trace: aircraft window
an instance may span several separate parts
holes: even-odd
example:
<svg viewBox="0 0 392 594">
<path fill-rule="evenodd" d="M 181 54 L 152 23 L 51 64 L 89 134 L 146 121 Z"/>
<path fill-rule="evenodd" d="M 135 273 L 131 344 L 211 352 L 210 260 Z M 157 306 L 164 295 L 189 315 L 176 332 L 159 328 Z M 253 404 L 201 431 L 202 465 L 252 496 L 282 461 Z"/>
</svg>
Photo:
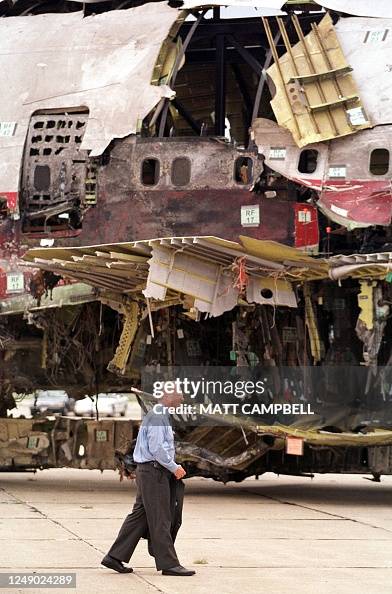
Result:
<svg viewBox="0 0 392 594">
<path fill-rule="evenodd" d="M 153 158 L 143 160 L 142 164 L 141 173 L 141 180 L 143 184 L 149 186 L 153 186 L 157 184 L 159 180 L 160 170 L 160 165 L 159 160 Z"/>
<path fill-rule="evenodd" d="M 8 211 L 7 199 L 4 197 L 0 196 L 0 219 L 3 219 L 7 217 Z"/>
<path fill-rule="evenodd" d="M 187 185 L 190 181 L 191 173 L 191 164 L 189 159 L 185 157 L 180 157 L 173 160 L 171 172 L 171 181 L 173 185 L 178 186 L 183 186 Z"/>
<path fill-rule="evenodd" d="M 371 152 L 370 159 L 370 167 L 369 165 L 370 172 L 374 175 L 384 175 L 388 172 L 389 168 L 389 160 L 390 158 L 388 149 L 379 148 L 381 149 L 375 149 Z"/>
<path fill-rule="evenodd" d="M 306 149 L 301 152 L 298 164 L 298 172 L 303 173 L 309 174 L 314 173 L 317 167 L 318 155 L 318 151 L 313 149 Z"/>
<path fill-rule="evenodd" d="M 235 181 L 239 184 L 246 185 L 252 183 L 252 178 L 253 162 L 250 157 L 240 157 L 235 160 L 234 177 Z"/>
<path fill-rule="evenodd" d="M 265 299 L 270 299 L 273 297 L 273 293 L 270 289 L 266 288 L 263 288 L 260 292 L 262 297 Z"/>
</svg>

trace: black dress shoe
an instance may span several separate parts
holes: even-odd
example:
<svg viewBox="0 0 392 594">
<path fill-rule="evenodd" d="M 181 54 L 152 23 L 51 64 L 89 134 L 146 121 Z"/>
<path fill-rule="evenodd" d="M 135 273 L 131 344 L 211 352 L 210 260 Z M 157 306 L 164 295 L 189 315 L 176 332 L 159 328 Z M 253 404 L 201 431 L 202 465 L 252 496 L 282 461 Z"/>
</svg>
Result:
<svg viewBox="0 0 392 594">
<path fill-rule="evenodd" d="M 120 573 L 132 573 L 133 569 L 129 567 L 125 567 L 122 563 L 122 562 L 114 558 L 109 555 L 107 555 L 102 559 L 101 564 L 108 568 L 112 569 Z"/>
<path fill-rule="evenodd" d="M 186 569 L 186 568 L 180 565 L 171 568 L 162 570 L 162 575 L 177 576 L 191 576 L 197 573 L 193 570 Z"/>
</svg>

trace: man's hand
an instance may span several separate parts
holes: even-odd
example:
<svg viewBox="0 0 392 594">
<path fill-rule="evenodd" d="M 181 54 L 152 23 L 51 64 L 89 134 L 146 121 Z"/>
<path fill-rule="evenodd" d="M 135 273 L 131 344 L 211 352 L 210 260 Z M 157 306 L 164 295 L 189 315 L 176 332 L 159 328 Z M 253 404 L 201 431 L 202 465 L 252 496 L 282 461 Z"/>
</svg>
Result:
<svg viewBox="0 0 392 594">
<path fill-rule="evenodd" d="M 186 472 L 182 466 L 179 466 L 179 467 L 174 474 L 174 475 L 176 478 L 178 480 L 182 479 L 186 474 Z"/>
</svg>

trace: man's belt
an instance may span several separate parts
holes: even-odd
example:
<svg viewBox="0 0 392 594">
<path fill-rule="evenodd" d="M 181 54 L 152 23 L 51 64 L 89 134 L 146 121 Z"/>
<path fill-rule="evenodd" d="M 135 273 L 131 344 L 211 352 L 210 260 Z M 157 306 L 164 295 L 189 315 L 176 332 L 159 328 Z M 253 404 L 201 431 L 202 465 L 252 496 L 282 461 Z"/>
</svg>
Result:
<svg viewBox="0 0 392 594">
<path fill-rule="evenodd" d="M 155 468 L 157 468 L 165 471 L 171 474 L 172 474 L 169 470 L 160 464 L 156 461 L 146 461 L 148 462 L 139 463 L 138 461 L 137 465 L 140 466 L 147 465 L 151 465 Z"/>
</svg>

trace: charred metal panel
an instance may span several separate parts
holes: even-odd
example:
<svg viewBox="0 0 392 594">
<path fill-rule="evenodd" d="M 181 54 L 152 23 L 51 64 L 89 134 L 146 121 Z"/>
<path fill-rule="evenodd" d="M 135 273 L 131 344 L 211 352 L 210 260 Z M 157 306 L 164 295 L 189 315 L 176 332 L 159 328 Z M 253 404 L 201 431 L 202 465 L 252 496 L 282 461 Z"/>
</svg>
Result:
<svg viewBox="0 0 392 594">
<path fill-rule="evenodd" d="M 96 177 L 88 178 L 84 206 L 88 208 L 89 179 L 96 188 L 96 206 L 84 211 L 82 224 L 76 229 L 63 223 L 63 227 L 48 229 L 37 229 L 33 236 L 30 222 L 30 232 L 23 235 L 23 243 L 31 247 L 36 246 L 36 238 L 55 238 L 55 246 L 74 246 L 102 243 L 112 243 L 158 237 L 189 235 L 216 235 L 226 239 L 238 240 L 239 235 L 244 234 L 261 239 L 271 239 L 291 245 L 295 243 L 295 202 L 276 198 L 271 199 L 250 191 L 263 170 L 263 162 L 256 153 L 249 151 L 240 151 L 224 141 L 204 138 L 190 138 L 138 139 L 131 137 L 116 142 L 107 159 L 96 169 Z M 259 223 L 255 226 L 247 227 L 241 217 L 241 208 L 250 205 L 259 208 Z M 246 176 L 238 180 L 236 176 L 237 160 L 250 162 Z M 182 180 L 173 174 L 173 165 L 178 159 L 187 164 L 188 171 L 182 173 Z M 147 177 L 143 177 L 147 160 L 149 165 Z M 152 170 L 152 161 L 157 164 L 156 170 Z M 82 163 L 76 163 L 83 168 L 87 166 Z"/>
<path fill-rule="evenodd" d="M 256 154 L 237 150 L 225 142 L 203 138 L 143 139 L 137 140 L 130 138 L 116 143 L 111 153 L 109 164 L 98 168 L 98 206 L 86 213 L 81 234 L 72 243 L 76 245 L 125 241 L 159 237 L 201 234 L 206 235 L 215 235 L 235 241 L 246 229 L 246 234 L 262 239 L 266 238 L 290 244 L 294 243 L 294 203 L 277 199 L 271 200 L 250 192 L 253 184 L 263 170 L 263 164 Z M 189 184 L 176 185 L 177 178 L 173 178 L 173 164 L 177 158 L 187 159 L 190 167 Z M 259 205 L 260 223 L 254 227 L 244 227 L 241 222 L 241 206 Z M 245 157 L 252 160 L 252 174 L 245 184 L 235 180 L 236 159 Z M 143 164 L 146 160 L 159 162 L 158 173 L 152 184 L 143 183 Z M 55 245 L 68 245 L 70 243 L 58 240 Z"/>
<path fill-rule="evenodd" d="M 21 209 L 23 232 L 41 232 L 66 229 L 78 229 L 81 225 L 82 214 L 86 206 L 85 201 L 87 173 L 89 162 L 87 151 L 80 149 L 88 120 L 87 112 L 34 115 L 30 122 L 25 150 L 22 180 L 22 202 Z"/>
<path fill-rule="evenodd" d="M 111 154 L 111 164 L 107 166 L 105 172 L 107 176 L 113 173 L 113 167 L 127 164 L 123 176 L 132 190 L 141 191 L 148 189 L 142 179 L 141 172 L 141 165 L 145 159 L 156 159 L 160 164 L 160 173 L 157 182 L 154 186 L 154 190 L 165 191 L 188 188 L 192 190 L 202 190 L 206 191 L 215 189 L 228 190 L 238 189 L 249 190 L 263 169 L 263 164 L 255 152 L 236 149 L 230 144 L 221 139 L 213 138 L 182 137 L 178 138 L 140 138 L 136 139 L 132 138 L 118 142 Z M 246 183 L 235 181 L 235 164 L 237 159 L 243 159 L 247 157 L 254 161 L 253 174 L 248 178 Z M 186 159 L 190 170 L 188 179 L 180 180 L 176 177 L 177 162 L 180 158 L 183 162 L 179 165 L 184 169 Z"/>
</svg>

